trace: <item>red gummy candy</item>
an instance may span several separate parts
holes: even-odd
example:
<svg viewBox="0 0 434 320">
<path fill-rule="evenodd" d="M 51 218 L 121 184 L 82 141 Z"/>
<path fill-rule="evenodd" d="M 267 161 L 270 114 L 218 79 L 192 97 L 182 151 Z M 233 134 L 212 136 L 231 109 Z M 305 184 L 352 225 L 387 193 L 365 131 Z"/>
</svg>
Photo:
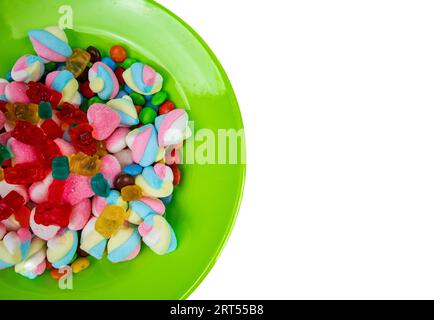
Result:
<svg viewBox="0 0 434 320">
<path fill-rule="evenodd" d="M 56 225 L 62 227 L 68 227 L 71 213 L 71 205 L 67 204 L 48 202 L 36 205 L 34 219 L 37 224 L 41 224 L 45 226 Z"/>
<path fill-rule="evenodd" d="M 11 208 L 5 203 L 1 200 L 0 203 L 0 221 L 1 221 L 8 219 L 13 213 L 14 215 L 14 210 Z"/>
<path fill-rule="evenodd" d="M 51 140 L 46 140 L 45 142 L 38 146 L 37 145 L 37 149 L 40 160 L 44 162 L 47 166 L 51 168 L 52 160 L 54 158 L 62 155 L 60 149 L 57 145 L 56 143 Z"/>
<path fill-rule="evenodd" d="M 35 162 L 31 163 L 27 163 L 17 164 L 13 167 L 9 167 L 4 169 L 4 178 L 7 183 L 11 184 L 22 185 L 29 184 L 43 180 L 47 176 L 47 171 L 43 164 L 44 163 Z"/>
<path fill-rule="evenodd" d="M 49 138 L 53 140 L 57 138 L 58 138 L 62 137 L 63 133 L 60 127 L 54 120 L 50 119 L 46 119 L 40 126 L 40 127 L 44 132 L 47 136 Z"/>
<path fill-rule="evenodd" d="M 42 101 L 46 101 L 46 102 L 50 101 L 50 99 L 52 94 L 52 90 L 44 85 L 38 82 L 29 82 L 28 84 L 28 88 L 26 92 L 26 94 L 32 103 L 34 103 L 38 104 Z"/>
<path fill-rule="evenodd" d="M 175 163 L 169 166 L 172 170 L 173 174 L 173 185 L 175 186 L 179 184 L 181 180 L 181 171 L 179 169 L 177 164 Z"/>
<path fill-rule="evenodd" d="M 10 191 L 1 201 L 15 211 L 16 210 L 17 210 L 25 204 L 25 200 L 24 197 L 17 192 L 13 190 L 14 191 Z"/>
<path fill-rule="evenodd" d="M 73 105 L 69 103 L 65 102 L 61 104 L 61 110 L 57 112 L 57 115 L 60 120 L 65 123 L 69 125 L 73 123 L 86 123 L 88 122 L 86 113 L 85 113 L 81 110 L 77 108 Z"/>
<path fill-rule="evenodd" d="M 88 99 L 89 99 L 96 95 L 95 94 L 90 88 L 90 83 L 88 80 L 80 85 L 80 91 L 83 96 Z"/>
<path fill-rule="evenodd" d="M 49 101 L 51 105 L 51 106 L 54 110 L 60 103 L 62 99 L 62 95 L 61 93 L 54 90 L 51 91 L 51 96 Z"/>
<path fill-rule="evenodd" d="M 159 106 L 158 110 L 158 114 L 161 115 L 166 114 L 171 111 L 175 109 L 175 107 L 174 103 L 169 100 L 167 100 Z"/>
<path fill-rule="evenodd" d="M 42 144 L 47 139 L 43 131 L 43 130 L 29 122 L 25 121 L 17 120 L 16 125 L 11 134 L 14 138 L 26 144 L 37 146 Z"/>
<path fill-rule="evenodd" d="M 65 180 L 59 180 L 55 179 L 49 187 L 48 192 L 48 200 L 49 198 L 51 202 L 56 202 L 60 203 L 63 195 L 66 182 Z"/>
<path fill-rule="evenodd" d="M 116 68 L 115 72 L 114 72 L 117 78 L 120 85 L 123 86 L 125 83 L 125 81 L 123 77 L 123 75 L 124 71 L 126 70 L 120 67 L 119 67 L 117 68 Z"/>
<path fill-rule="evenodd" d="M 15 211 L 14 216 L 15 218 L 19 223 L 22 228 L 28 228 L 30 225 L 30 209 L 26 206 L 22 206 L 17 210 Z"/>
<path fill-rule="evenodd" d="M 6 104 L 9 102 L 1 100 L 0 101 L 0 112 L 1 110 L 4 114 L 5 113 L 9 111 L 6 109 Z"/>
<path fill-rule="evenodd" d="M 93 127 L 86 123 L 83 123 L 69 129 L 69 133 L 71 140 L 72 144 L 78 151 L 82 151 L 86 154 L 91 155 L 95 154 L 97 150 L 97 143 L 92 135 Z"/>
</svg>

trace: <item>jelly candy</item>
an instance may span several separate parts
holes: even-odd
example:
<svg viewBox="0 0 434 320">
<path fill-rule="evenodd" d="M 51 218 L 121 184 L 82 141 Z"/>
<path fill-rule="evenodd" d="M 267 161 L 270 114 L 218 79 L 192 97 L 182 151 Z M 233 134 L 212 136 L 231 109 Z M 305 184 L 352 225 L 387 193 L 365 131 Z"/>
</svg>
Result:
<svg viewBox="0 0 434 320">
<path fill-rule="evenodd" d="M 23 196 L 18 193 L 17 191 L 13 190 L 7 194 L 1 201 L 5 204 L 11 208 L 15 211 L 17 210 L 25 204 L 25 200 Z"/>
<path fill-rule="evenodd" d="M 108 154 L 107 148 L 106 146 L 106 142 L 104 141 L 97 141 L 96 144 L 96 151 L 95 155 L 99 156 L 97 157 L 102 157 Z"/>
<path fill-rule="evenodd" d="M 19 185 L 29 184 L 43 180 L 46 176 L 47 172 L 43 164 L 34 162 L 36 163 L 26 163 L 18 164 L 13 167 L 9 167 L 4 170 L 5 177 L 5 181 L 10 184 L 14 184 Z"/>
<path fill-rule="evenodd" d="M 88 258 L 84 257 L 81 257 L 77 259 L 71 264 L 71 266 L 73 273 L 78 273 L 88 268 L 90 264 L 90 262 Z"/>
<path fill-rule="evenodd" d="M 123 200 L 128 202 L 131 201 L 137 200 L 143 197 L 143 190 L 137 185 L 130 185 L 123 187 L 121 190 L 121 195 Z"/>
<path fill-rule="evenodd" d="M 101 161 L 97 155 L 89 156 L 82 152 L 78 152 L 80 153 L 75 154 L 70 157 L 70 171 L 77 174 L 87 176 L 93 176 L 100 172 L 101 168 Z"/>
<path fill-rule="evenodd" d="M 110 57 L 116 62 L 121 63 L 127 58 L 127 54 L 125 50 L 122 46 L 118 45 L 114 45 L 110 50 Z"/>
<path fill-rule="evenodd" d="M 50 101 L 52 93 L 52 90 L 44 85 L 38 82 L 29 82 L 28 84 L 28 88 L 26 92 L 26 94 L 29 99 L 32 103 L 38 104 L 42 101 Z"/>
<path fill-rule="evenodd" d="M 27 121 L 33 124 L 37 124 L 39 121 L 39 117 L 38 112 L 39 106 L 36 104 L 31 103 L 31 104 L 14 103 L 14 104 L 11 103 L 6 105 L 7 111 L 5 115 L 8 120 L 14 123 L 18 120 Z"/>
<path fill-rule="evenodd" d="M 54 179 L 62 180 L 66 180 L 69 174 L 69 165 L 68 158 L 65 156 L 60 156 L 62 157 L 57 157 L 53 158 L 52 163 L 52 175 Z"/>
<path fill-rule="evenodd" d="M 17 211 L 16 209 L 14 214 L 15 220 L 17 220 L 22 228 L 29 228 L 30 224 L 30 210 L 27 206 L 23 205 Z"/>
<path fill-rule="evenodd" d="M 1 201 L 0 202 L 0 221 L 1 221 L 8 219 L 13 213 L 14 215 L 14 210 Z"/>
<path fill-rule="evenodd" d="M 1 167 L 0 168 L 0 181 L 3 181 L 4 179 L 4 169 Z M 1 165 L 1 162 L 0 164 Z"/>
<path fill-rule="evenodd" d="M 89 46 L 86 51 L 90 54 L 90 61 L 93 63 L 97 62 L 101 60 L 101 55 L 100 51 L 96 48 L 92 46 Z"/>
<path fill-rule="evenodd" d="M 77 108 L 73 105 L 67 102 L 63 102 L 60 111 L 57 112 L 57 117 L 63 122 L 69 125 L 73 123 L 87 123 L 87 117 L 85 113 L 81 110 Z"/>
<path fill-rule="evenodd" d="M 119 206 L 115 205 L 107 205 L 97 219 L 95 225 L 95 230 L 99 233 L 106 238 L 110 237 L 114 234 L 120 229 L 127 217 L 125 209 Z"/>
<path fill-rule="evenodd" d="M 63 132 L 62 131 L 58 124 L 53 120 L 51 119 L 46 119 L 40 126 L 40 127 L 46 135 L 49 138 L 53 140 L 58 138 L 62 137 Z"/>
<path fill-rule="evenodd" d="M 58 203 L 50 202 L 45 202 L 36 206 L 34 219 L 37 224 L 41 224 L 45 226 L 49 226 L 54 225 L 64 228 L 68 226 L 70 218 L 71 210 L 71 205 L 67 204 Z"/>
<path fill-rule="evenodd" d="M 142 123 L 146 125 L 146 124 L 150 124 L 154 122 L 156 117 L 157 117 L 157 113 L 154 109 L 147 107 L 146 107 L 142 109 L 139 115 L 139 118 Z"/>
<path fill-rule="evenodd" d="M 135 92 L 133 92 L 128 96 L 130 96 L 133 101 L 133 102 L 135 105 L 139 105 L 143 106 L 146 102 L 146 100 L 143 95 L 140 94 Z"/>
<path fill-rule="evenodd" d="M 57 179 L 52 182 L 48 189 L 48 199 L 52 202 L 61 202 L 63 195 L 66 183 L 66 181 L 64 180 L 59 180 Z"/>
<path fill-rule="evenodd" d="M 42 162 L 43 161 L 44 162 L 46 166 L 51 167 L 52 163 L 52 159 L 54 158 L 62 155 L 60 149 L 57 145 L 56 143 L 51 140 L 46 140 L 41 144 L 37 146 L 38 154 Z"/>
<path fill-rule="evenodd" d="M 12 154 L 8 147 L 6 147 L 1 144 L 0 145 L 0 165 L 3 165 L 3 162 L 7 160 L 12 158 Z"/>
<path fill-rule="evenodd" d="M 52 90 L 51 92 L 51 96 L 49 101 L 53 109 L 57 107 L 60 103 L 63 97 L 61 93 L 57 91 Z"/>
<path fill-rule="evenodd" d="M 166 100 L 165 102 L 161 104 L 158 108 L 158 114 L 161 115 L 166 114 L 175 109 L 175 105 L 170 100 Z"/>
<path fill-rule="evenodd" d="M 128 174 L 119 174 L 116 178 L 114 184 L 115 188 L 119 190 L 121 190 L 125 187 L 127 186 L 131 186 L 135 184 L 135 178 L 132 176 Z"/>
<path fill-rule="evenodd" d="M 168 94 L 164 91 L 160 91 L 153 96 L 151 100 L 151 104 L 158 106 L 165 102 L 168 96 Z"/>
<path fill-rule="evenodd" d="M 100 172 L 91 179 L 91 187 L 95 194 L 101 197 L 108 197 L 108 196 L 110 192 L 110 187 L 109 183 Z"/>
<path fill-rule="evenodd" d="M 46 139 L 46 137 L 42 129 L 26 121 L 22 121 L 18 120 L 14 129 L 11 134 L 14 138 L 26 144 L 33 145 L 33 146 L 42 145 Z"/>
<path fill-rule="evenodd" d="M 39 118 L 44 119 L 48 119 L 52 117 L 52 108 L 50 103 L 48 102 L 42 102 L 39 104 L 38 111 Z"/>
<path fill-rule="evenodd" d="M 72 144 L 78 151 L 81 151 L 89 155 L 95 154 L 97 150 L 96 140 L 92 137 L 93 127 L 86 123 L 82 123 L 70 129 L 69 132 Z"/>
<path fill-rule="evenodd" d="M 74 48 L 71 56 L 67 58 L 66 63 L 64 70 L 67 70 L 71 72 L 74 76 L 76 78 L 81 75 L 84 71 L 87 65 L 89 64 L 91 57 L 90 53 L 81 49 L 77 48 Z"/>
</svg>

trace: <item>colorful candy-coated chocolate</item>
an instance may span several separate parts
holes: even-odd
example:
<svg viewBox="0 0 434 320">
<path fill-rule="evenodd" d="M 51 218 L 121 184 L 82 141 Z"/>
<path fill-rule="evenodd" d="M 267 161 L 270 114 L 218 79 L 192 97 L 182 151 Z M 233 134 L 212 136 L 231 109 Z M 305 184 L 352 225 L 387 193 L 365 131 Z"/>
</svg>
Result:
<svg viewBox="0 0 434 320">
<path fill-rule="evenodd" d="M 31 30 L 29 33 L 29 37 L 38 56 L 48 61 L 58 62 L 62 62 L 66 61 L 69 56 L 71 56 L 72 52 L 71 48 L 68 44 L 68 40 L 63 30 L 58 27 L 52 26 L 54 27 L 49 27 L 43 30 Z"/>
<path fill-rule="evenodd" d="M 160 147 L 164 147 L 181 143 L 186 137 L 186 134 L 188 122 L 188 116 L 184 109 L 176 109 L 168 113 L 160 116 L 155 119 L 155 126 L 158 132 L 158 144 Z"/>
<path fill-rule="evenodd" d="M 144 218 L 146 218 L 148 215 L 155 214 L 163 215 L 165 211 L 165 207 L 164 203 L 160 200 L 155 198 L 148 197 L 144 197 L 140 199 L 130 202 L 127 214 L 128 214 L 128 221 L 133 224 L 138 225 L 142 223 Z"/>
<path fill-rule="evenodd" d="M 119 45 L 114 45 L 110 50 L 110 56 L 114 61 L 118 63 L 122 63 L 127 57 L 127 54 L 125 48 Z"/>
<path fill-rule="evenodd" d="M 88 222 L 82 231 L 81 236 L 80 245 L 80 249 L 87 253 L 91 256 L 97 259 L 101 259 L 102 258 L 107 245 L 108 240 L 95 230 L 95 224 L 98 218 L 92 217 Z"/>
<path fill-rule="evenodd" d="M 95 63 L 101 60 L 101 54 L 99 50 L 95 47 L 93 46 L 89 46 L 86 50 L 90 55 L 91 56 L 90 61 L 93 63 Z"/>
<path fill-rule="evenodd" d="M 143 222 L 138 227 L 139 232 L 142 237 L 143 241 L 151 250 L 160 255 L 166 254 L 171 252 L 175 250 L 177 246 L 177 240 L 174 232 L 172 228 L 164 217 L 160 215 L 156 214 L 151 214 L 146 216 Z"/>
<path fill-rule="evenodd" d="M 25 277 L 30 279 L 34 279 L 39 276 L 43 274 L 46 269 L 46 241 L 43 240 L 36 237 L 34 237 L 31 241 L 28 257 L 19 263 L 15 265 L 15 272 Z"/>
<path fill-rule="evenodd" d="M 116 69 L 117 65 L 117 64 L 114 60 L 109 57 L 103 57 L 101 60 L 101 62 L 105 64 L 113 71 Z"/>
<path fill-rule="evenodd" d="M 78 91 L 79 85 L 73 74 L 67 70 L 61 71 L 54 71 L 50 73 L 46 76 L 46 85 L 50 88 L 62 94 L 61 102 L 67 102 L 79 107 L 81 103 L 81 96 Z"/>
<path fill-rule="evenodd" d="M 62 233 L 51 239 L 47 241 L 47 260 L 51 263 L 53 267 L 58 269 L 64 267 L 70 263 L 73 259 L 77 249 L 78 245 L 78 235 L 76 231 L 72 230 L 65 229 Z"/>
<path fill-rule="evenodd" d="M 143 170 L 143 167 L 137 164 L 130 164 L 132 165 L 128 165 L 123 168 L 123 172 L 129 175 L 134 176 L 141 174 Z"/>
<path fill-rule="evenodd" d="M 152 105 L 158 106 L 165 102 L 168 97 L 168 95 L 166 91 L 160 91 L 154 95 L 150 101 Z"/>
<path fill-rule="evenodd" d="M 137 176 L 135 181 L 137 185 L 143 189 L 145 195 L 157 198 L 161 198 L 169 196 L 173 191 L 173 174 L 170 167 L 158 163 L 153 166 L 145 167 L 143 170 L 142 174 Z"/>
<path fill-rule="evenodd" d="M 151 165 L 155 160 L 157 156 L 159 150 L 157 140 L 157 133 L 154 126 L 151 124 L 132 130 L 126 137 L 126 142 L 132 153 L 133 158 L 134 162 L 139 164 L 144 167 Z"/>
<path fill-rule="evenodd" d="M 31 81 L 39 81 L 44 73 L 45 67 L 44 61 L 40 57 L 32 55 L 25 55 L 19 58 L 13 67 L 11 73 L 12 79 L 15 81 L 23 82 L 27 83 Z"/>
<path fill-rule="evenodd" d="M 119 91 L 119 84 L 115 74 L 111 68 L 102 62 L 96 62 L 89 71 L 88 77 L 90 83 L 90 87 L 93 92 L 97 93 L 100 98 L 104 100 L 114 99 Z"/>
<path fill-rule="evenodd" d="M 139 124 L 139 118 L 135 107 L 131 99 L 126 96 L 124 98 L 116 99 L 111 100 L 107 102 L 107 106 L 108 106 L 119 114 L 120 118 L 120 124 L 124 126 L 133 126 Z"/>
<path fill-rule="evenodd" d="M 128 87 L 134 91 L 143 95 L 152 95 L 161 90 L 163 84 L 163 80 L 162 76 L 158 73 L 151 67 L 142 63 L 136 62 L 129 68 L 124 72 L 123 77 Z"/>
<path fill-rule="evenodd" d="M 141 238 L 139 233 L 136 227 L 126 226 L 122 226 L 110 239 L 107 246 L 108 256 L 109 261 L 115 263 L 132 260 L 137 256 L 140 251 L 141 247 Z"/>
<path fill-rule="evenodd" d="M 139 115 L 140 122 L 144 124 L 149 124 L 154 123 L 155 120 L 157 116 L 157 112 L 153 109 L 148 107 L 146 107 L 142 109 Z"/>
<path fill-rule="evenodd" d="M 131 186 L 135 185 L 135 177 L 124 173 L 122 173 L 118 175 L 115 180 L 114 185 L 116 189 L 121 190 L 125 187 L 127 186 Z"/>
</svg>

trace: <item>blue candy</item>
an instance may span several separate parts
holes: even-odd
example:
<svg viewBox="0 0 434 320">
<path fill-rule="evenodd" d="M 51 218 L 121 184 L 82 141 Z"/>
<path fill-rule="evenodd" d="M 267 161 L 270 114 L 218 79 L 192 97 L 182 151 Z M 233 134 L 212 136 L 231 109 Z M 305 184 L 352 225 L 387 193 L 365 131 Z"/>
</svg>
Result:
<svg viewBox="0 0 434 320">
<path fill-rule="evenodd" d="M 163 205 L 165 205 L 169 204 L 172 200 L 173 196 L 173 192 L 172 194 L 166 197 L 162 198 L 159 199 L 165 204 Z"/>
<path fill-rule="evenodd" d="M 127 94 L 131 94 L 133 91 L 126 83 L 124 86 L 124 90 Z"/>
<path fill-rule="evenodd" d="M 124 172 L 125 173 L 129 175 L 134 176 L 141 174 L 142 170 L 143 172 L 143 167 L 137 164 L 132 164 L 125 166 L 123 170 Z"/>
<path fill-rule="evenodd" d="M 110 68 L 114 71 L 116 69 L 117 65 L 115 61 L 109 57 L 105 57 L 100 60 L 104 63 Z"/>
<path fill-rule="evenodd" d="M 13 80 L 11 75 L 11 71 L 10 71 L 6 74 L 6 78 L 5 79 L 10 82 L 14 81 Z"/>
</svg>

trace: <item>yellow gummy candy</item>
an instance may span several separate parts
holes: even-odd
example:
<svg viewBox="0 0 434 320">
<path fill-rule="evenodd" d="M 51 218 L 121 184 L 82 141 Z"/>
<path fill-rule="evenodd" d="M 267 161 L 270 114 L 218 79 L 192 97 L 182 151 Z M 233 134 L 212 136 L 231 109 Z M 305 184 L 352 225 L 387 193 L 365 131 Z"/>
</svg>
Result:
<svg viewBox="0 0 434 320">
<path fill-rule="evenodd" d="M 78 48 L 74 49 L 72 54 L 67 60 L 64 69 L 69 71 L 73 74 L 75 78 L 79 77 L 83 72 L 88 64 L 89 64 L 91 57 L 89 53 L 88 52 Z"/>
<path fill-rule="evenodd" d="M 73 273 L 78 273 L 84 270 L 89 267 L 90 263 L 89 259 L 85 257 L 81 257 L 77 259 L 71 264 L 71 266 Z"/>
<path fill-rule="evenodd" d="M 130 201 L 134 201 L 142 198 L 143 196 L 143 191 L 141 187 L 137 185 L 130 185 L 123 187 L 121 190 L 121 196 L 123 200 L 128 202 Z"/>
<path fill-rule="evenodd" d="M 70 168 L 70 172 L 85 176 L 93 176 L 100 172 L 102 163 L 100 159 L 99 159 L 97 155 L 90 156 L 83 153 L 84 152 L 79 152 L 79 153 L 71 155 L 69 161 Z"/>
<path fill-rule="evenodd" d="M 103 210 L 99 217 L 97 219 L 95 225 L 95 230 L 99 233 L 106 238 L 109 238 L 120 229 L 124 222 L 127 218 L 127 214 L 125 209 L 119 206 L 115 205 L 107 205 Z"/>
<path fill-rule="evenodd" d="M 18 120 L 27 121 L 33 124 L 37 124 L 39 121 L 38 108 L 40 107 L 36 104 L 30 103 L 31 104 L 15 103 L 7 103 L 6 106 L 7 111 L 5 115 L 8 121 L 15 123 Z"/>
</svg>

